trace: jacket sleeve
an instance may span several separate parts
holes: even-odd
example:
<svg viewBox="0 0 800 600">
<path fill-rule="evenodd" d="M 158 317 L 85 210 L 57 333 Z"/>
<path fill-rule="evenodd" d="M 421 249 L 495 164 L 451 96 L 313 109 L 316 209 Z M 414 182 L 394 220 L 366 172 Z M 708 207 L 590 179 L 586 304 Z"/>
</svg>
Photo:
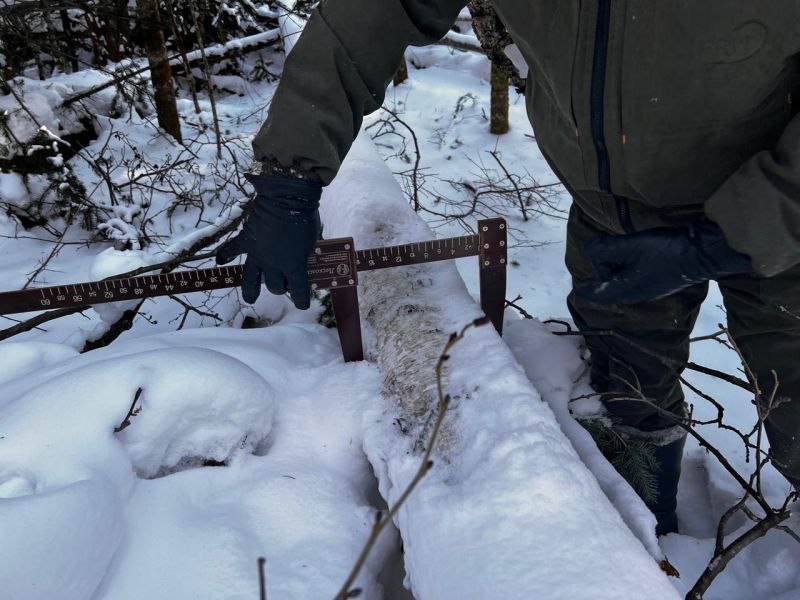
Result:
<svg viewBox="0 0 800 600">
<path fill-rule="evenodd" d="M 775 276 L 800 262 L 800 115 L 796 115 L 789 123 L 774 149 L 760 152 L 743 164 L 705 204 L 706 215 L 721 227 L 729 244 L 735 249 L 750 256 L 755 271 L 762 276 Z"/>
<path fill-rule="evenodd" d="M 431 44 L 445 35 L 468 0 L 323 0 L 314 12 L 286 62 L 281 81 L 272 101 L 267 119 L 253 141 L 255 158 L 263 163 L 308 173 L 326 185 L 333 179 L 359 130 L 364 116 L 378 109 L 382 104 L 386 89 L 407 46 Z"/>
</svg>

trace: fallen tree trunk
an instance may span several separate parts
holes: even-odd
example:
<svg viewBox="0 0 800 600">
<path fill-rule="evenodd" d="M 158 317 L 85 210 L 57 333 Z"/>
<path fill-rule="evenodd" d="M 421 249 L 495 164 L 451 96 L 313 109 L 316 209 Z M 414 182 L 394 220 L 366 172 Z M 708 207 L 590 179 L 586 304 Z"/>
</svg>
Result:
<svg viewBox="0 0 800 600">
<path fill-rule="evenodd" d="M 230 41 L 224 44 L 218 44 L 203 49 L 210 65 L 221 61 L 265 48 L 275 43 L 280 37 L 280 30 L 276 28 L 265 32 Z M 65 98 L 61 106 L 68 106 L 101 91 L 143 74 L 151 69 L 150 65 L 133 70 L 122 72 L 113 76 L 104 82 L 81 91 Z M 202 58 L 200 50 L 189 52 L 183 57 L 179 53 L 168 58 L 173 74 L 181 73 L 186 70 L 185 63 L 191 68 L 200 65 Z"/>
<path fill-rule="evenodd" d="M 640 600 L 643 596 L 668 600 L 679 595 L 624 523 L 561 431 L 552 412 L 536 392 L 501 339 L 490 327 L 483 327 L 471 332 L 451 355 L 445 389 L 453 398 L 429 473 L 397 515 L 396 522 L 404 541 L 406 567 L 413 593 L 418 600 L 477 598 L 547 598 L 551 600 Z M 481 314 L 452 264 L 440 263 L 364 273 L 360 290 L 367 354 L 381 368 L 386 394 L 365 417 L 365 450 L 379 479 L 381 492 L 391 507 L 417 470 L 423 445 L 437 408 L 434 367 L 449 334 Z M 382 163 L 368 138 L 361 134 L 333 184 L 326 189 L 321 209 L 327 237 L 354 236 L 357 248 L 406 243 L 432 238 L 432 233 L 409 206 L 392 174 Z"/>
</svg>

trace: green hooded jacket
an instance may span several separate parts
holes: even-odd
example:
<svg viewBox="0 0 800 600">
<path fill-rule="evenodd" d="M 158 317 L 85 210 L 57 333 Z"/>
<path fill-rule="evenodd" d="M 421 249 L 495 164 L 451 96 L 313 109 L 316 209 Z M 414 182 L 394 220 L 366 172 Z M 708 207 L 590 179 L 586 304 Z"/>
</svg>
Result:
<svg viewBox="0 0 800 600">
<path fill-rule="evenodd" d="M 527 108 L 541 151 L 585 213 L 606 230 L 619 233 L 694 219 L 703 213 L 719 224 L 733 247 L 749 255 L 758 273 L 770 277 L 800 262 L 800 118 L 796 98 L 800 103 L 800 0 L 495 0 L 495 6 L 530 68 L 526 92 Z M 311 173 L 325 185 L 332 180 L 360 127 L 363 116 L 378 109 L 406 46 L 434 43 L 448 31 L 466 2 L 462 0 L 322 0 L 289 57 L 267 120 L 253 142 L 256 159 Z"/>
</svg>

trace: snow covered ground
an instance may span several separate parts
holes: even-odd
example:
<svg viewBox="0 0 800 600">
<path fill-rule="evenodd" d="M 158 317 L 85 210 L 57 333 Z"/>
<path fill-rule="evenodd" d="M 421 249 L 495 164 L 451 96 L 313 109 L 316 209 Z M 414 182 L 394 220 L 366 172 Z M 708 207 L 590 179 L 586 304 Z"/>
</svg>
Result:
<svg viewBox="0 0 800 600">
<path fill-rule="evenodd" d="M 0 587 L 4 599 L 257 598 L 258 592 L 256 558 L 265 556 L 270 598 L 328 598 L 339 588 L 370 530 L 375 497 L 368 496 L 374 478 L 362 450 L 362 413 L 382 390 L 376 369 L 367 363 L 343 364 L 334 332 L 320 326 L 282 325 L 264 329 L 197 329 L 145 337 L 43 366 L 54 354 L 54 347 L 44 349 L 25 343 L 3 347 L 4 356 L 28 354 L 37 371 L 5 383 L 0 413 Z M 377 578 L 393 541 L 389 532 L 370 559 L 358 583 L 369 597 L 378 597 Z M 135 412 L 129 427 L 115 433 L 140 389 Z"/>
<path fill-rule="evenodd" d="M 255 309 L 243 306 L 235 292 L 215 292 L 204 303 L 216 317 L 192 313 L 168 298 L 147 301 L 143 318 L 108 349 L 76 354 L 85 341 L 102 335 L 114 313 L 88 311 L 0 344 L 0 597 L 22 598 L 257 598 L 256 557 L 265 556 L 270 599 L 333 597 L 368 534 L 376 507 L 381 505 L 372 466 L 364 454 L 365 420 L 383 391 L 379 372 L 372 364 L 342 364 L 334 333 L 313 323 L 317 314 L 297 314 L 284 299 L 263 295 Z M 488 151 L 495 151 L 509 169 L 545 183 L 555 181 L 536 147 L 521 98 L 512 96 L 511 133 L 498 138 L 488 135 L 488 65 L 482 57 L 441 48 L 410 50 L 411 80 L 390 90 L 385 104 L 417 132 L 426 186 L 446 197 L 465 192 L 435 178 L 478 181 L 487 175 L 501 179 L 500 167 Z M 649 517 L 567 414 L 567 400 L 581 391 L 579 342 L 551 336 L 544 325 L 508 314 L 507 343 L 602 488 L 652 555 L 663 550 L 682 575 L 669 581 L 684 594 L 710 559 L 717 519 L 739 497 L 737 488 L 714 460 L 690 441 L 684 463 L 679 512 L 682 534 L 663 539 L 659 550 L 644 530 Z M 190 243 L 198 227 L 214 228 L 235 215 L 235 198 L 208 198 L 226 167 L 214 158 L 209 114 L 194 115 L 187 101 L 180 107 L 207 171 L 185 174 L 186 189 L 205 199 L 212 210 L 183 209 L 167 220 L 168 194 L 157 194 L 144 204 L 130 200 L 141 212 L 113 208 L 108 220 L 124 238 L 128 221 L 151 217 L 153 244 L 120 252 L 101 242 L 87 247 L 84 234 L 74 228 L 60 241 L 64 249 L 32 281 L 38 285 L 80 280 L 157 261 Z M 541 319 L 565 317 L 569 279 L 562 261 L 567 198 L 562 195 L 526 222 L 511 203 L 501 207 L 521 243 L 511 249 L 509 296 L 523 295 L 520 306 Z M 782 532 L 772 532 L 737 557 L 707 594 L 708 600 L 787 600 L 800 598 L 800 546 Z M 123 120 L 105 117 L 102 97 L 97 108 L 105 129 L 87 152 L 124 154 L 129 145 L 111 133 L 122 131 L 132 144 L 147 149 L 146 160 L 114 175 L 131 178 L 150 170 L 175 150 L 134 113 Z M 20 289 L 52 248 L 52 239 L 41 231 L 23 232 L 10 217 L 0 214 L 0 260 L 4 289 Z M 220 95 L 218 108 L 237 161 L 247 164 L 247 141 L 259 126 L 273 85 L 243 83 L 247 95 Z M 378 598 L 397 557 L 397 532 L 388 532 L 358 580 L 368 598 Z M 693 374 L 690 379 L 724 403 L 728 421 L 747 430 L 756 419 L 745 391 Z M 519 569 L 526 577 L 567 567 L 545 561 L 520 566 L 506 554 L 484 564 L 463 564 L 463 569 L 491 581 L 499 569 Z M 394 172 L 407 172 L 414 157 L 408 131 L 397 125 L 408 146 L 396 134 L 377 136 L 377 146 Z M 538 520 L 523 496 L 505 514 L 509 539 L 524 540 Z M 732 373 L 737 369 L 736 357 L 713 341 L 693 345 L 694 360 Z M 489 596 L 462 590 L 449 597 L 435 581 L 436 563 L 406 565 L 426 575 L 414 588 L 432 598 Z M 744 473 L 750 469 L 734 435 L 708 427 L 706 433 Z M 697 334 L 712 332 L 724 317 L 718 292 L 713 290 L 698 321 Z M 421 523 L 462 525 L 472 513 L 464 511 L 419 513 Z M 459 235 L 474 217 L 453 223 L 422 213 L 440 235 Z M 764 481 L 770 497 L 783 497 L 788 486 L 769 468 Z M 457 264 L 469 290 L 477 295 L 477 271 L 468 259 Z M 434 478 L 429 489 L 419 488 L 417 508 L 438 507 Z M 89 187 L 99 185 L 97 174 L 75 157 L 76 170 Z M 253 330 L 237 329 L 246 315 L 279 324 Z M 21 193 L 16 181 L 3 174 L 2 194 Z M 115 434 L 138 394 L 137 411 L 128 427 Z M 367 119 L 368 132 L 378 135 L 382 114 Z M 640 598 L 669 598 L 674 594 L 643 589 Z M 481 360 L 480 354 L 465 352 L 462 370 Z M 568 540 L 577 547 L 591 543 L 580 530 Z M 707 416 L 705 402 L 690 396 L 698 415 Z M 748 522 L 734 519 L 730 536 L 740 534 Z M 492 498 L 475 499 L 464 485 L 463 505 Z M 373 460 L 385 439 L 372 444 Z M 59 85 L 75 85 L 66 75 Z"/>
</svg>

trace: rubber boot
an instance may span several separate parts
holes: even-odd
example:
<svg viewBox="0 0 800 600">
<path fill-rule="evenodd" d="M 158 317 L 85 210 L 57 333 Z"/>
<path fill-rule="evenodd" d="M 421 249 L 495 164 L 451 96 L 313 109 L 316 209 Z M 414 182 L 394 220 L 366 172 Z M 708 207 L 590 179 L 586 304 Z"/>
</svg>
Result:
<svg viewBox="0 0 800 600">
<path fill-rule="evenodd" d="M 622 425 L 611 425 L 602 419 L 584 419 L 579 421 L 590 433 L 603 454 L 630 485 L 657 518 L 656 534 L 660 536 L 678 532 L 676 511 L 678 486 L 681 470 L 681 462 L 686 439 L 686 432 L 678 426 L 662 430 L 646 431 Z"/>
<path fill-rule="evenodd" d="M 687 435 L 683 435 L 682 437 L 665 445 L 652 445 L 653 457 L 658 468 L 654 473 L 653 487 L 655 492 L 651 500 L 645 502 L 657 519 L 656 535 L 660 536 L 678 532 L 678 522 L 676 513 L 678 484 L 680 478 L 682 457 Z"/>
</svg>

